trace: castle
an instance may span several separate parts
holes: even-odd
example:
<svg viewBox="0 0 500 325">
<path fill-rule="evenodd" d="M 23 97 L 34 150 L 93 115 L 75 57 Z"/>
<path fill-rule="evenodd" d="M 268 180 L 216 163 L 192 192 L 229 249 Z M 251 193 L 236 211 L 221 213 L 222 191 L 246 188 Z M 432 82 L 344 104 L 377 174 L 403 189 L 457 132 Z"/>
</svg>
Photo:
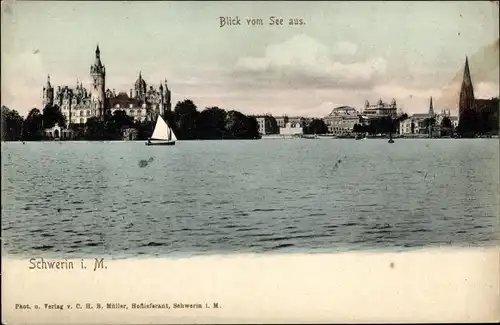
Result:
<svg viewBox="0 0 500 325">
<path fill-rule="evenodd" d="M 90 68 L 90 74 L 92 82 L 90 89 L 86 89 L 81 82 L 77 82 L 75 89 L 67 86 L 58 86 L 56 92 L 50 83 L 50 76 L 48 76 L 47 83 L 43 88 L 43 107 L 50 105 L 57 105 L 66 119 L 67 125 L 83 125 L 92 117 L 102 118 L 106 114 L 112 114 L 117 110 L 122 110 L 137 121 L 154 120 L 158 114 L 164 115 L 166 111 L 171 111 L 171 93 L 166 80 L 157 89 L 151 85 L 148 89 L 145 81 L 140 73 L 134 85 L 134 89 L 130 89 L 129 94 L 122 92 L 116 94 L 115 90 L 106 89 L 106 70 L 101 61 L 99 45 L 95 51 L 95 60 L 93 64 Z"/>
</svg>

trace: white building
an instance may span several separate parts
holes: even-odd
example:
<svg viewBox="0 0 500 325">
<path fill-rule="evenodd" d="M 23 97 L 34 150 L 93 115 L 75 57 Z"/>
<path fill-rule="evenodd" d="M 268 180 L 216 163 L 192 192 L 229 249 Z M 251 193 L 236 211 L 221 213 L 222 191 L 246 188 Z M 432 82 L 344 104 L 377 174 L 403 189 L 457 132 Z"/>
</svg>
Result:
<svg viewBox="0 0 500 325">
<path fill-rule="evenodd" d="M 44 132 L 45 136 L 51 139 L 72 139 L 74 134 L 73 131 L 69 129 L 65 129 L 61 128 L 57 123 L 54 127 L 45 129 Z"/>
<path fill-rule="evenodd" d="M 376 105 L 371 105 L 368 100 L 365 102 L 365 106 L 362 113 L 364 119 L 371 119 L 380 118 L 386 116 L 394 118 L 398 117 L 397 116 L 397 106 L 396 101 L 394 98 L 390 104 L 382 101 L 380 98 Z"/>
<path fill-rule="evenodd" d="M 355 124 L 359 123 L 359 112 L 355 108 L 347 106 L 341 106 L 333 109 L 331 113 L 323 119 L 328 128 L 328 133 L 339 134 L 348 133 L 352 132 Z"/>
<path fill-rule="evenodd" d="M 435 129 L 439 131 L 442 120 L 446 117 L 448 117 L 452 124 L 453 128 L 458 127 L 458 118 L 455 116 L 451 116 L 450 111 L 442 110 L 441 114 L 435 114 L 433 106 L 432 97 L 430 99 L 430 104 L 428 113 L 422 114 L 414 114 L 404 121 L 400 122 L 400 127 L 399 132 L 401 135 L 418 134 L 425 134 L 429 131 L 425 124 L 425 120 L 431 118 L 435 118 Z"/>
<path fill-rule="evenodd" d="M 284 126 L 286 127 L 280 127 L 280 135 L 286 136 L 301 135 L 303 134 L 303 125 L 302 127 L 301 123 L 295 123 L 289 122 Z"/>
<path fill-rule="evenodd" d="M 298 116 L 294 116 L 290 117 L 286 116 L 281 116 L 279 117 L 275 117 L 277 124 L 279 128 L 283 128 L 285 127 L 287 123 L 298 124 L 302 125 L 306 122 L 306 118 Z"/>
</svg>

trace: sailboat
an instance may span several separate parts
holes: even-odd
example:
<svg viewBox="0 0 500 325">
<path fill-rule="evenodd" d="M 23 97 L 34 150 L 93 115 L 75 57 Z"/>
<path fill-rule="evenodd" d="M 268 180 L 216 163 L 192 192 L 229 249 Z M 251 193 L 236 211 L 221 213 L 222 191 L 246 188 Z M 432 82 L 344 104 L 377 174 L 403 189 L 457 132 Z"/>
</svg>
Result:
<svg viewBox="0 0 500 325">
<path fill-rule="evenodd" d="M 146 143 L 146 145 L 160 145 L 164 146 L 169 145 L 175 145 L 175 142 L 177 139 L 173 131 L 163 119 L 159 114 L 155 127 L 155 128 L 151 137 Z"/>
</svg>

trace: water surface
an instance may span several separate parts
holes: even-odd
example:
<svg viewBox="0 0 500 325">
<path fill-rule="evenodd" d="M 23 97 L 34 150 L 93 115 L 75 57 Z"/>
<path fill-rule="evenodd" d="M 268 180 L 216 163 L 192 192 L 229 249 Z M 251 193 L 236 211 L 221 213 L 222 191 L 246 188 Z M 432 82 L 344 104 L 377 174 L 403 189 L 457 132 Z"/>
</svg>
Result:
<svg viewBox="0 0 500 325">
<path fill-rule="evenodd" d="M 499 148 L 497 139 L 450 140 L 398 140 L 390 145 L 384 140 L 268 140 L 253 141 L 180 141 L 173 147 L 150 147 L 141 142 L 46 142 L 2 144 L 2 250 L 6 255 L 123 256 L 179 255 L 194 254 L 252 252 L 324 252 L 377 249 L 404 250 L 415 248 L 445 246 L 489 246 L 498 244 L 498 220 Z"/>
</svg>

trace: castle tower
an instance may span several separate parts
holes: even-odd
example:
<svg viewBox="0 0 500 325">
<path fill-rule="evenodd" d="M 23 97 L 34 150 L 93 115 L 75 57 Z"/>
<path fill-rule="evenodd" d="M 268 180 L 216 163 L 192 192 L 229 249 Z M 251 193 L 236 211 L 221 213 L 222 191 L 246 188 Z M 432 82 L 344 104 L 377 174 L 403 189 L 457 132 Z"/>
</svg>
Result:
<svg viewBox="0 0 500 325">
<path fill-rule="evenodd" d="M 468 58 L 466 57 L 462 84 L 460 93 L 459 106 L 459 116 L 461 116 L 464 111 L 473 108 L 474 100 L 474 94 L 473 85 L 471 79 L 468 61 Z"/>
<path fill-rule="evenodd" d="M 54 101 L 54 90 L 50 82 L 50 75 L 48 75 L 47 78 L 47 82 L 45 86 L 43 88 L 43 98 L 42 103 L 43 107 L 44 107 L 48 105 L 53 105 Z"/>
<path fill-rule="evenodd" d="M 100 59 L 100 50 L 98 44 L 95 53 L 95 60 L 94 64 L 90 68 L 90 74 L 92 78 L 91 96 L 92 116 L 103 116 L 105 109 L 105 68 Z"/>
<path fill-rule="evenodd" d="M 428 115 L 431 117 L 433 117 L 435 115 L 433 107 L 433 103 L 432 96 L 430 98 L 430 103 Z"/>
<path fill-rule="evenodd" d="M 170 112 L 171 110 L 171 92 L 169 88 L 168 87 L 167 81 L 165 78 L 164 85 L 164 95 L 165 107 L 166 111 Z"/>
<path fill-rule="evenodd" d="M 145 99 L 147 87 L 146 83 L 142 77 L 142 75 L 140 71 L 139 74 L 138 78 L 135 83 L 135 98 L 140 99 Z"/>
<path fill-rule="evenodd" d="M 165 117 L 165 98 L 163 90 L 163 86 L 161 82 L 160 81 L 159 88 L 160 101 L 159 108 L 159 112 L 162 117 Z"/>
</svg>

